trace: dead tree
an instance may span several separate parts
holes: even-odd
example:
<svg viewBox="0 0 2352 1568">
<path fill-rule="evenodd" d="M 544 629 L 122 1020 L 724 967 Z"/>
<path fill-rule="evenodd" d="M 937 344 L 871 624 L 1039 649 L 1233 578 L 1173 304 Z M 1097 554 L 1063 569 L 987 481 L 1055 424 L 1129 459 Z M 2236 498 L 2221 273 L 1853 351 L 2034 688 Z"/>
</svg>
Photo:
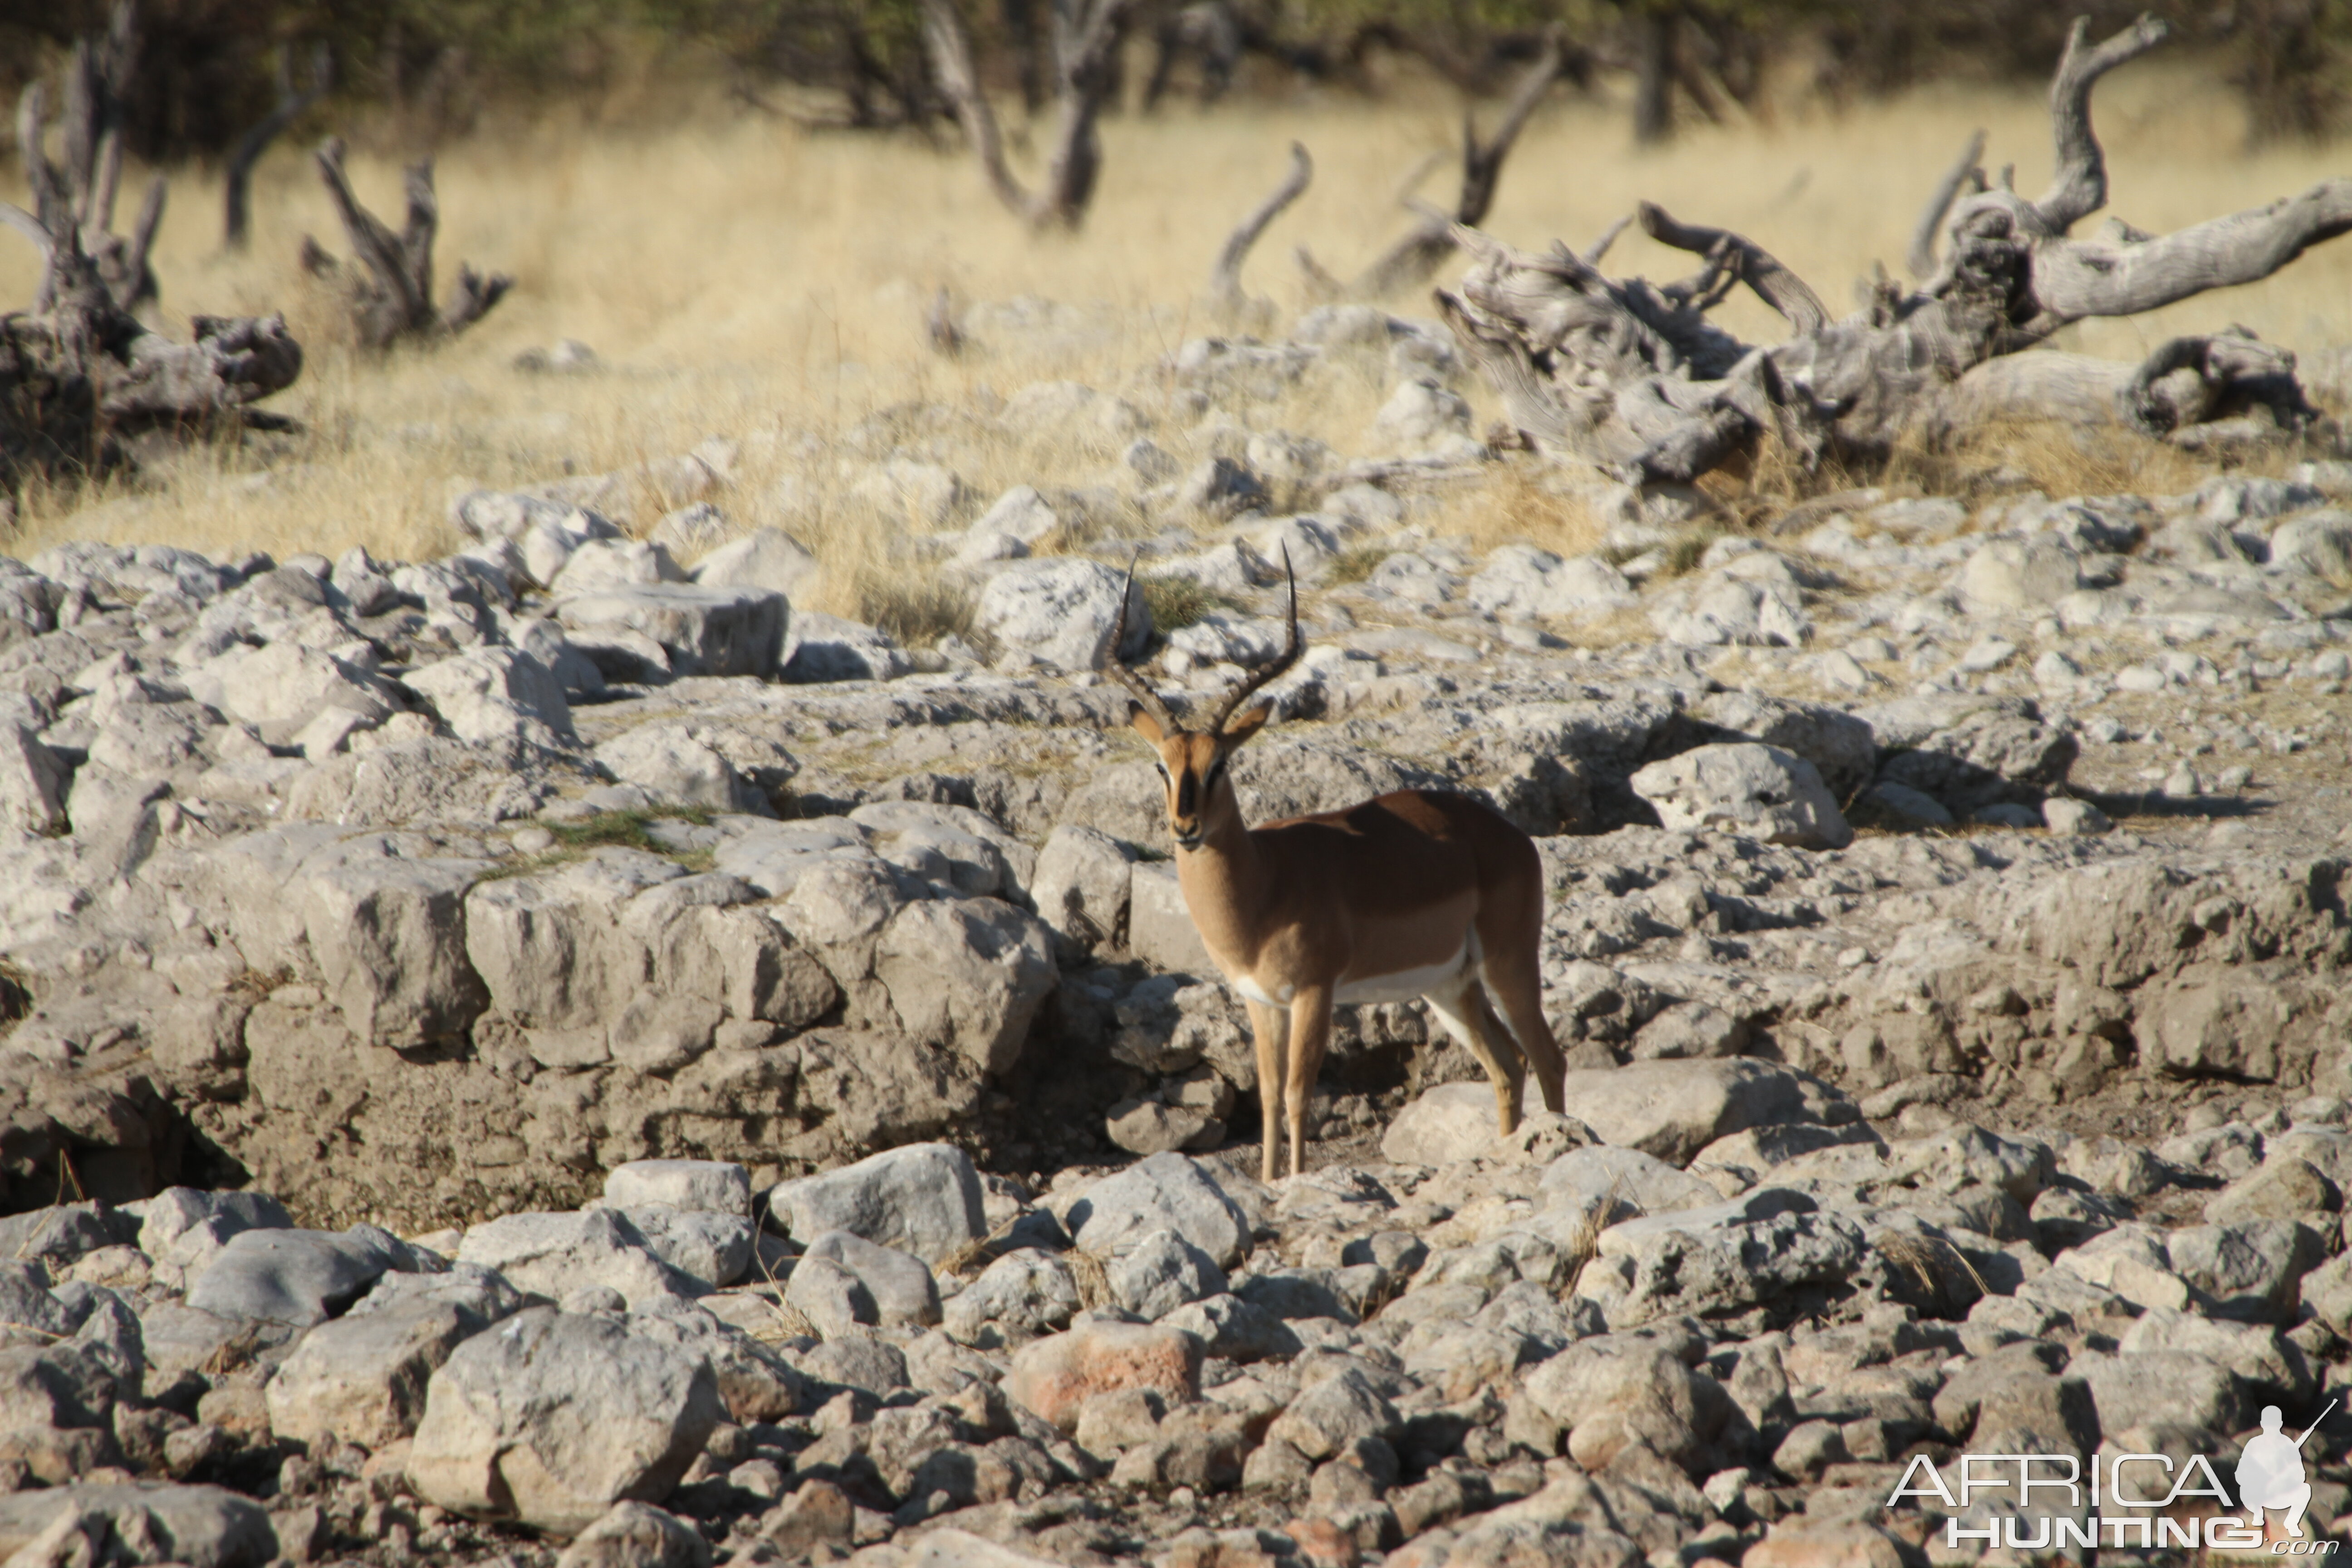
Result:
<svg viewBox="0 0 2352 1568">
<path fill-rule="evenodd" d="M 250 221 L 250 185 L 253 168 L 267 149 L 298 119 L 323 99 L 331 87 L 332 58 L 329 47 L 321 41 L 310 52 L 308 83 L 299 89 L 294 83 L 289 54 L 281 50 L 277 68 L 278 103 L 270 113 L 247 132 L 233 149 L 226 167 L 224 245 L 227 249 L 242 251 L 248 246 Z"/>
<path fill-rule="evenodd" d="M 131 312 L 138 302 L 155 294 L 147 258 L 162 207 L 162 181 L 152 188 L 131 237 L 112 236 L 108 219 L 121 155 L 113 86 L 121 81 L 131 32 L 130 6 L 119 5 L 104 45 L 79 44 L 69 70 L 60 136 L 64 163 L 48 158 L 46 93 L 38 82 L 26 89 L 20 106 L 17 137 L 34 209 L 0 203 L 0 220 L 37 246 L 44 259 L 31 310 L 0 315 L 0 492 L 15 491 L 31 475 L 92 475 L 121 466 L 125 438 L 160 428 L 194 432 L 267 420 L 247 406 L 294 382 L 302 356 L 280 316 L 255 319 L 193 318 L 194 342 L 182 344 L 149 329 Z"/>
<path fill-rule="evenodd" d="M 1302 143 L 1292 143 L 1290 166 L 1281 184 L 1238 225 L 1226 240 L 1213 268 L 1210 293 L 1217 307 L 1229 314 L 1240 312 L 1248 305 L 1248 297 L 1241 285 L 1240 271 L 1248 253 L 1267 226 L 1305 192 L 1312 177 L 1313 162 Z"/>
<path fill-rule="evenodd" d="M 306 235 L 300 258 L 307 271 L 344 287 L 362 345 L 380 351 L 404 341 L 426 342 L 456 336 L 488 312 L 512 286 L 513 279 L 501 274 L 480 275 L 461 262 L 449 302 L 436 308 L 433 295 L 432 251 L 439 223 L 430 158 L 408 166 L 405 176 L 406 223 L 398 236 L 359 204 L 343 168 L 343 145 L 332 137 L 314 153 L 321 176 L 341 216 L 356 258 L 353 263 L 340 263 Z"/>
<path fill-rule="evenodd" d="M 2312 417 L 2285 355 L 2238 332 L 2170 342 L 2139 366 L 2067 363 L 2077 357 L 2026 353 L 2074 321 L 2129 315 L 2271 275 L 2310 247 L 2352 229 L 2352 179 L 2329 180 L 2301 195 L 2158 237 L 2113 221 L 2094 237 L 2070 232 L 2106 201 L 2105 163 L 2088 108 L 2098 78 L 2158 45 L 2167 34 L 2161 22 L 2145 19 L 2094 47 L 2078 21 L 2051 87 L 2057 175 L 2041 198 L 2029 200 L 1964 159 L 1940 184 L 1913 258 L 1929 275 L 1908 291 L 1879 277 L 1861 311 L 1833 321 L 1811 289 L 1749 239 L 1680 222 L 1646 203 L 1637 216 L 1649 236 L 1703 258 L 1695 276 L 1668 285 L 1610 278 L 1563 246 L 1530 256 L 1464 226 L 1455 235 L 1476 258 L 1457 293 L 1439 292 L 1439 305 L 1457 336 L 1501 391 L 1512 423 L 1538 447 L 1599 465 L 1629 482 L 1683 482 L 1750 455 L 1768 434 L 1809 465 L 1826 452 L 1864 461 L 1884 457 L 1907 433 L 1948 436 L 1993 414 L 2076 420 L 2089 416 L 2193 445 L 2200 421 L 2259 408 L 2274 427 L 2298 428 Z M 1709 320 L 1707 310 L 1744 284 L 1788 322 L 1787 340 L 1766 347 L 1743 343 Z"/>
<path fill-rule="evenodd" d="M 1033 228 L 1077 226 L 1089 203 L 1099 174 L 1101 152 L 1097 121 L 1118 87 L 1118 50 L 1134 0 L 1056 0 L 1052 14 L 1054 125 L 1042 182 L 1033 192 L 1012 172 L 997 121 L 980 80 L 968 30 L 953 0 L 922 0 L 924 35 L 935 75 L 998 198 Z"/>
<path fill-rule="evenodd" d="M 156 299 L 158 288 L 148 259 L 164 206 L 166 182 L 160 174 L 152 181 L 129 236 L 111 232 L 123 156 L 123 92 L 136 63 L 139 44 L 136 10 L 132 0 L 117 0 L 103 38 L 78 38 L 67 68 L 59 136 L 62 164 L 46 163 L 47 97 L 36 83 L 20 101 L 17 134 L 31 182 L 34 163 L 41 163 L 62 191 L 79 251 L 90 259 L 111 300 L 126 312 Z M 47 250 L 54 237 L 47 215 L 34 216 L 9 205 L 5 220 Z M 52 301 L 37 292 L 34 310 L 45 310 Z M 44 289 L 58 279 L 54 267 L 45 277 Z M 35 183 L 37 212 L 42 192 Z"/>
<path fill-rule="evenodd" d="M 1473 113 L 1465 109 L 1461 188 L 1452 215 L 1418 204 L 1419 222 L 1352 283 L 1343 286 L 1302 247 L 1297 257 L 1316 292 L 1376 300 L 1426 281 L 1456 248 L 1455 228 L 1481 224 L 1491 207 L 1503 163 L 1526 123 L 1549 89 L 1567 70 L 1570 55 L 1558 27 L 1547 31 L 1540 53 L 1512 94 L 1491 141 L 1481 141 Z"/>
</svg>

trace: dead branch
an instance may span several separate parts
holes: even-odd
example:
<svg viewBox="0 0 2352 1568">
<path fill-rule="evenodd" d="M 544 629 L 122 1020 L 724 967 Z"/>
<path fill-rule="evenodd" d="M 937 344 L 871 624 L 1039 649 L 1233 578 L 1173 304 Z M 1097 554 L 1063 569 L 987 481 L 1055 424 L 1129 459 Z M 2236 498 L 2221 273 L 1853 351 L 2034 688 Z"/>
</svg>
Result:
<svg viewBox="0 0 2352 1568">
<path fill-rule="evenodd" d="M 1672 247 L 1711 257 L 1720 254 L 1732 275 L 1782 316 L 1798 334 L 1816 331 L 1829 322 L 1828 312 L 1813 290 L 1779 261 L 1751 241 L 1726 230 L 1680 223 L 1654 204 L 1644 202 L 1638 205 L 1636 216 L 1645 234 Z"/>
<path fill-rule="evenodd" d="M 968 30 L 953 0 L 922 0 L 923 31 L 934 74 L 999 200 L 1034 228 L 1077 226 L 1091 198 L 1100 171 L 1099 114 L 1117 86 L 1117 50 L 1135 0 L 1075 0 L 1054 10 L 1055 100 L 1054 128 L 1042 184 L 1032 192 L 1012 173 L 996 118 L 978 76 Z"/>
<path fill-rule="evenodd" d="M 2050 233 L 2063 236 L 2074 224 L 2105 205 L 2107 189 L 2103 151 L 2092 127 L 2089 106 L 2092 89 L 2103 75 L 2161 45 L 2170 31 L 2164 22 L 2144 14 L 2130 26 L 2096 46 L 2085 48 L 2089 18 L 2078 16 L 2070 30 L 2068 43 L 2053 78 L 2050 100 L 2056 157 L 2053 184 L 2034 207 Z"/>
<path fill-rule="evenodd" d="M 1955 201 L 1965 187 L 1972 194 L 1983 192 L 1988 183 L 1979 164 L 1988 134 L 1980 129 L 1973 132 L 1959 155 L 1938 182 L 1916 225 L 1906 260 L 1913 278 L 1924 280 L 1935 275 L 1937 236 Z"/>
<path fill-rule="evenodd" d="M 271 112 L 245 133 L 232 151 L 226 168 L 224 246 L 240 252 L 248 247 L 250 221 L 250 184 L 253 168 L 264 153 L 294 121 L 321 100 L 332 86 L 332 56 L 327 44 L 320 41 L 310 53 L 307 86 L 295 88 L 289 52 L 280 50 L 277 69 L 278 103 Z"/>
<path fill-rule="evenodd" d="M 2113 221 L 2090 239 L 2068 232 L 2105 200 L 2106 176 L 2088 104 L 2097 78 L 2160 43 L 2164 27 L 2146 19 L 2093 47 L 2077 24 L 2050 93 L 2059 174 L 2038 202 L 2018 196 L 2009 169 L 1987 184 L 1975 137 L 1933 193 L 1910 247 L 1918 286 L 1907 291 L 1880 273 L 1858 313 L 1832 322 L 1812 291 L 1749 239 L 1725 231 L 1680 223 L 1645 203 L 1639 218 L 1651 236 L 1705 258 L 1696 275 L 1667 285 L 1603 277 L 1592 254 L 1520 252 L 1461 226 L 1453 234 L 1475 258 L 1457 292 L 1438 299 L 1464 348 L 1494 381 L 1517 427 L 1539 447 L 1597 465 L 1632 483 L 1686 481 L 1774 436 L 1806 462 L 1830 451 L 1863 463 L 1883 457 L 1909 431 L 1944 439 L 1987 420 L 2028 417 L 2109 426 L 2185 445 L 2212 444 L 2223 421 L 2232 441 L 2305 429 L 2316 416 L 2294 377 L 2294 358 L 2240 331 L 2171 341 L 2137 366 L 2028 350 L 2073 320 L 2137 312 L 2270 275 L 2313 245 L 2352 230 L 2352 180 L 2327 181 L 2302 195 L 2159 236 Z M 1751 347 L 1714 324 L 1707 312 L 1741 281 L 1784 316 L 1791 335 L 1770 347 Z"/>
<path fill-rule="evenodd" d="M 1241 283 L 1240 271 L 1247 254 L 1272 221 L 1306 192 L 1312 176 L 1312 160 L 1302 143 L 1292 142 L 1290 166 L 1282 183 L 1234 228 L 1223 246 L 1213 267 L 1210 289 L 1212 296 L 1226 311 L 1239 310 L 1247 301 Z"/>
<path fill-rule="evenodd" d="M 926 316 L 927 334 L 934 348 L 944 356 L 952 358 L 961 354 L 965 345 L 965 338 L 955 319 L 950 291 L 945 284 L 940 284 L 935 292 Z"/>
<path fill-rule="evenodd" d="M 300 258 L 307 270 L 343 285 L 362 345 L 379 351 L 401 341 L 426 341 L 455 336 L 488 312 L 513 285 L 505 274 L 480 275 L 461 262 L 448 303 L 436 309 L 432 292 L 432 249 L 439 224 L 431 159 L 410 165 L 405 174 L 406 217 L 403 231 L 397 235 L 359 203 L 343 167 L 343 144 L 331 137 L 313 155 L 344 226 L 358 265 L 343 266 L 306 236 Z"/>
<path fill-rule="evenodd" d="M 1492 205 L 1503 164 L 1526 123 L 1552 85 L 1566 73 L 1570 56 L 1559 28 L 1547 29 L 1542 50 L 1516 88 L 1490 141 L 1481 141 L 1473 114 L 1465 109 L 1464 118 L 1463 175 L 1458 198 L 1452 215 L 1423 207 L 1420 221 L 1349 286 L 1345 292 L 1362 299 L 1381 298 L 1426 281 L 1454 250 L 1456 226 L 1475 227 L 1483 222 Z M 1300 260 L 1311 281 L 1324 270 L 1301 250 Z"/>
</svg>

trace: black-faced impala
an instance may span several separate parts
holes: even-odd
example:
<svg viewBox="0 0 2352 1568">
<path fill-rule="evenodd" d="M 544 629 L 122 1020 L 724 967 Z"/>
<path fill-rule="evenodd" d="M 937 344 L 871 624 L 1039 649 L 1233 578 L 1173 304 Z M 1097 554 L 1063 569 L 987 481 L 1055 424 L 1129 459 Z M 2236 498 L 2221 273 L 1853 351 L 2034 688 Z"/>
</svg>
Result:
<svg viewBox="0 0 2352 1568">
<path fill-rule="evenodd" d="M 1307 1111 L 1327 1047 L 1335 1004 L 1426 999 L 1450 1033 L 1474 1054 L 1493 1081 L 1501 1133 L 1517 1130 L 1527 1068 L 1531 1063 L 1546 1109 L 1560 1111 L 1564 1060 L 1543 1014 L 1538 962 L 1544 897 L 1540 861 L 1531 838 L 1481 801 L 1455 793 L 1414 790 L 1385 794 L 1348 809 L 1250 826 L 1244 821 L 1227 764 L 1271 717 L 1271 704 L 1241 705 L 1297 662 L 1301 654 L 1295 578 L 1291 581 L 1286 650 L 1243 681 L 1204 726 L 1189 730 L 1116 652 L 1125 634 L 1125 601 L 1105 672 L 1133 694 L 1129 722 L 1158 752 L 1182 896 L 1204 944 L 1227 982 L 1245 999 L 1255 1035 L 1265 1134 L 1263 1176 L 1277 1178 L 1284 1116 L 1290 1126 L 1290 1173 L 1302 1170 Z"/>
</svg>

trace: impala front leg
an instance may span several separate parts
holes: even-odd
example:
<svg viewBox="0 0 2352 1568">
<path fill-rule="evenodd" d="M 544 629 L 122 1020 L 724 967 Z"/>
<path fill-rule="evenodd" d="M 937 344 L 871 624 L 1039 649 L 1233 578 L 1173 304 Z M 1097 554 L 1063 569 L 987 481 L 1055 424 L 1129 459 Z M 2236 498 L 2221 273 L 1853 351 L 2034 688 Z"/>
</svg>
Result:
<svg viewBox="0 0 2352 1568">
<path fill-rule="evenodd" d="M 1277 1178 L 1280 1149 L 1286 1049 L 1290 1020 L 1286 1011 L 1252 1001 L 1246 1004 L 1255 1038 L 1263 1127 L 1262 1179 L 1270 1184 Z"/>
<path fill-rule="evenodd" d="M 1289 1068 L 1286 1094 L 1291 1141 L 1290 1173 L 1295 1176 L 1303 1173 L 1307 1115 L 1329 1037 L 1333 995 L 1328 987 L 1302 987 L 1294 994 L 1289 1013 Z"/>
</svg>

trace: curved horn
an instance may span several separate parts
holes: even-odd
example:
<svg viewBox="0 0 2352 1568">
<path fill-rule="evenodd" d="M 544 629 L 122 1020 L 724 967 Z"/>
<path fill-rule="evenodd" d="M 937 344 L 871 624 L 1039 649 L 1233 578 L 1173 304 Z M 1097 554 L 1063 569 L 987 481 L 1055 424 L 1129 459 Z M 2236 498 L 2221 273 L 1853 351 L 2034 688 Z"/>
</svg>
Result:
<svg viewBox="0 0 2352 1568">
<path fill-rule="evenodd" d="M 1140 554 L 1139 549 L 1130 564 L 1121 593 L 1118 620 L 1108 647 L 1102 671 L 1128 689 L 1160 724 L 1166 732 L 1174 733 L 1182 728 L 1160 696 L 1126 664 L 1118 651 L 1125 639 L 1129 605 L 1132 595 L 1136 565 Z"/>
<path fill-rule="evenodd" d="M 1288 641 L 1285 651 L 1276 659 L 1257 670 L 1231 693 L 1207 727 L 1210 734 L 1223 733 L 1228 720 L 1248 698 L 1289 669 L 1302 657 L 1303 646 L 1298 622 L 1295 573 L 1285 543 L 1281 550 L 1288 583 Z"/>
</svg>

